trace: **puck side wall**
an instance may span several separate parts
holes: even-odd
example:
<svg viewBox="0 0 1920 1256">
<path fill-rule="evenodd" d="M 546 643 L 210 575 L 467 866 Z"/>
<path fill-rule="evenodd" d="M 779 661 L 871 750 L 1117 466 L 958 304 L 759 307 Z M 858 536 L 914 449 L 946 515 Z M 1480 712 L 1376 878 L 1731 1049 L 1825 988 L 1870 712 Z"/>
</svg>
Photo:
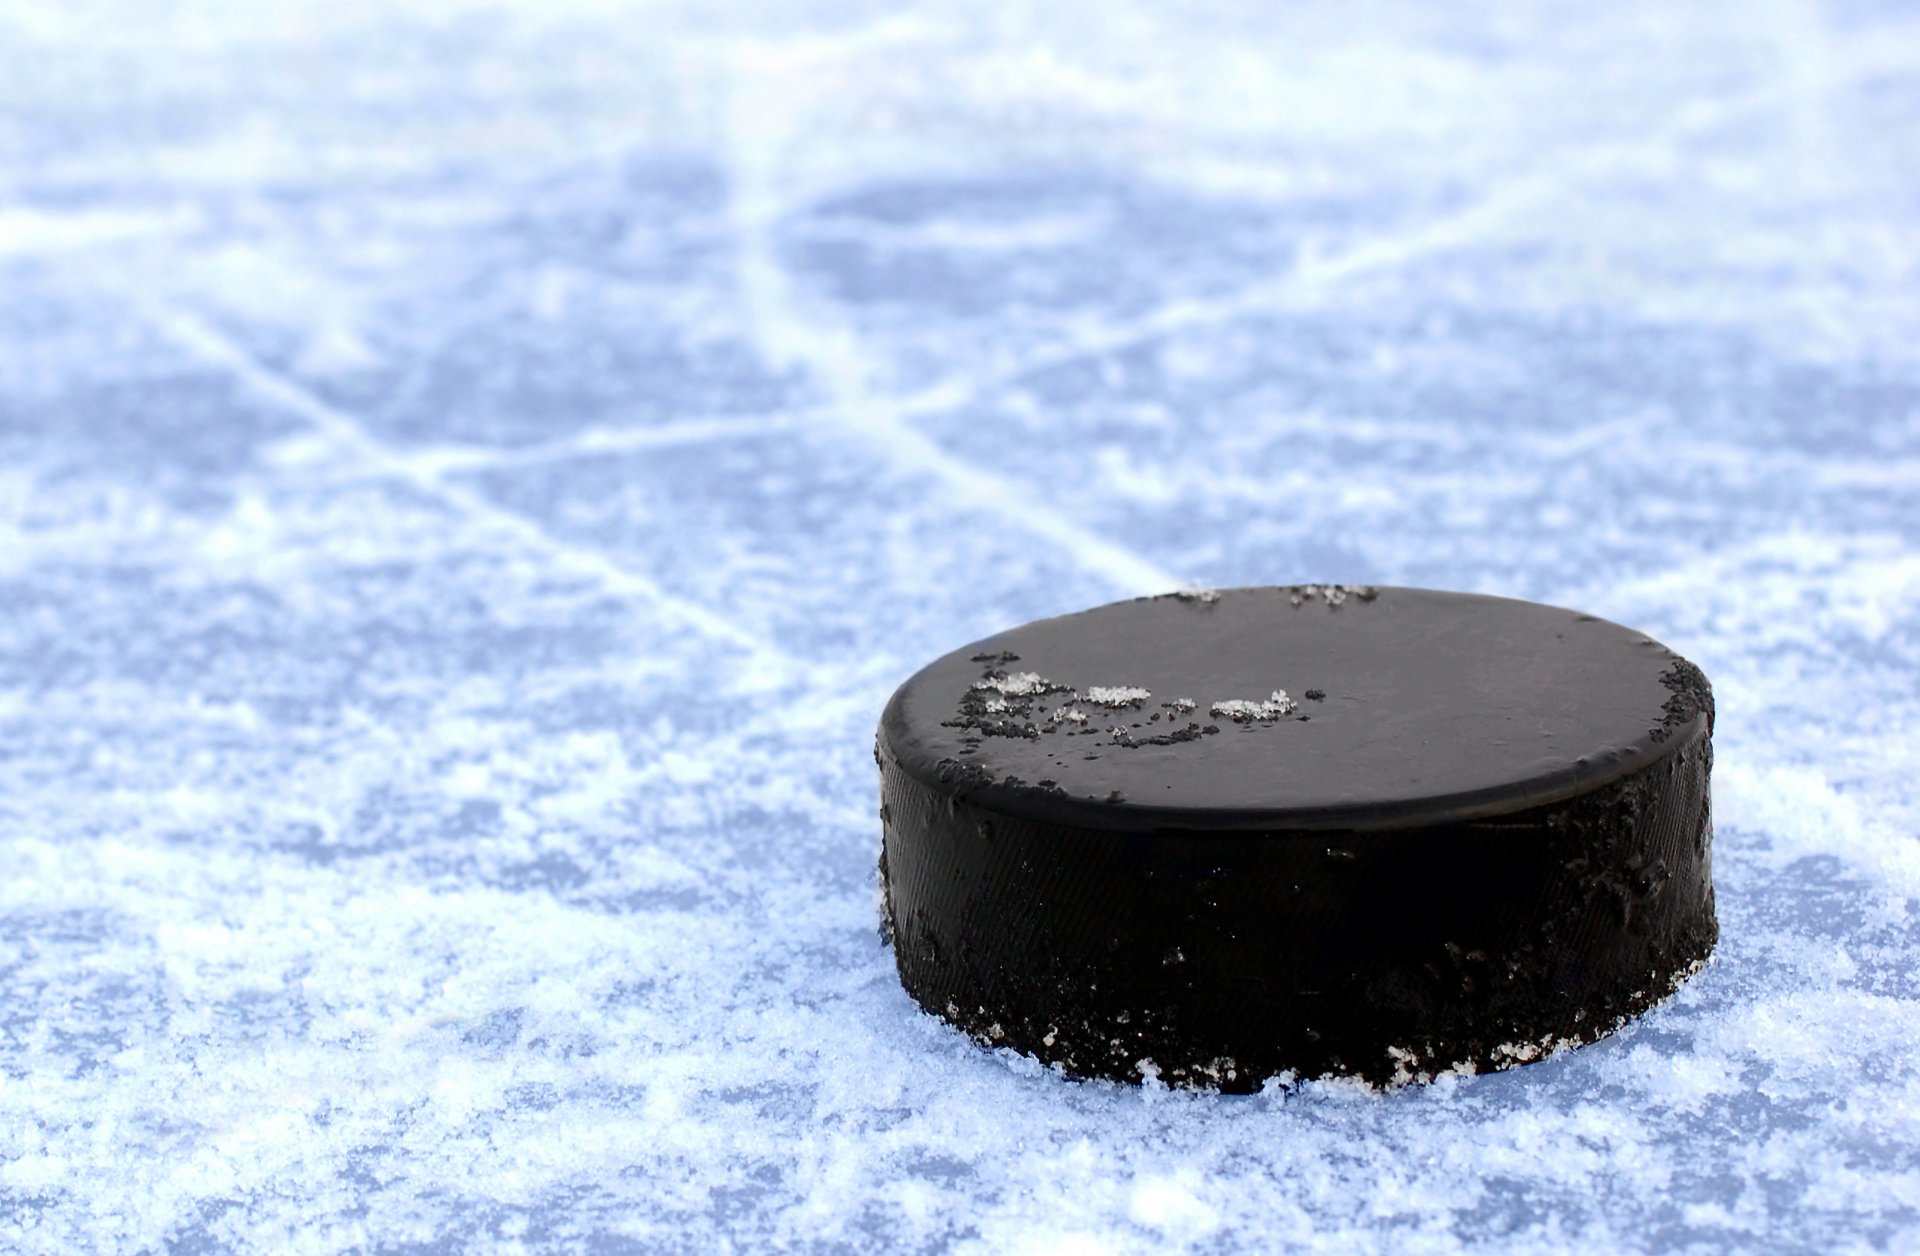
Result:
<svg viewBox="0 0 1920 1256">
<path fill-rule="evenodd" d="M 1558 1045 L 1593 1040 L 1663 998 L 1708 956 L 1718 936 L 1711 889 L 1710 717 L 1680 725 L 1657 761 L 1608 785 L 1554 805 L 1468 822 L 1384 832 L 1122 832 L 1070 827 L 991 808 L 919 781 L 881 739 L 885 907 L 902 983 L 922 1006 L 988 1044 L 1012 1046 L 1074 1074 L 1137 1081 L 1147 1069 L 1175 1083 L 1248 1090 L 1275 1073 L 1356 1075 L 1377 1084 L 1414 1080 L 1448 1069 L 1488 1070 L 1525 1062 Z"/>
</svg>

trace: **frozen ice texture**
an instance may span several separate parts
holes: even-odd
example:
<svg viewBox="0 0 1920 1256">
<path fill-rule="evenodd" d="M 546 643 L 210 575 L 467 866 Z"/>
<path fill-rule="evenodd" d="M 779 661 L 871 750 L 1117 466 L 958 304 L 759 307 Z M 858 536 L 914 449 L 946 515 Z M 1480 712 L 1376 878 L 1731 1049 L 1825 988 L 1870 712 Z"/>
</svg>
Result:
<svg viewBox="0 0 1920 1256">
<path fill-rule="evenodd" d="M 0 1251 L 1099 1251 L 1911 1251 L 1920 1226 L 1920 18 L 1900 3 L 1529 6 L 1146 4 L 476 5 L 9 4 L 0 13 Z M 1062 1082 L 1025 1059 L 966 1043 L 906 999 L 875 925 L 873 724 L 889 692 L 926 659 L 1012 624 L 1141 593 L 1305 580 L 1420 584 L 1546 599 L 1633 624 L 1697 661 L 1716 682 L 1718 957 L 1668 1004 L 1613 1039 L 1499 1075 L 1444 1079 L 1385 1097 L 1277 1079 L 1254 1099 Z"/>
</svg>

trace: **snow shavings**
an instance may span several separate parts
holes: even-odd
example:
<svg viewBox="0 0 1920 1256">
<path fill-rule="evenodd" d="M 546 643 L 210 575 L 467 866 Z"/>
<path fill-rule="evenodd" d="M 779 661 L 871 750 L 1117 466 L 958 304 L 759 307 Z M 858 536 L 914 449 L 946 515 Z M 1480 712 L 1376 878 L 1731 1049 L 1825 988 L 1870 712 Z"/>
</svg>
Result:
<svg viewBox="0 0 1920 1256">
<path fill-rule="evenodd" d="M 1209 708 L 1210 714 L 1230 719 L 1237 723 L 1262 722 L 1277 720 L 1293 711 L 1297 705 L 1284 690 L 1276 689 L 1264 700 L 1231 699 L 1215 701 Z"/>
<path fill-rule="evenodd" d="M 1337 609 L 1346 603 L 1350 597 L 1362 602 L 1372 602 L 1379 594 L 1375 587 L 1367 585 L 1350 586 L 1335 584 L 1306 584 L 1287 587 L 1285 591 L 1291 605 L 1298 607 L 1317 600 L 1321 601 L 1330 609 Z"/>
<path fill-rule="evenodd" d="M 1022 672 L 1006 675 L 993 676 L 975 682 L 973 689 L 986 691 L 991 690 L 1010 697 L 1034 695 L 1050 691 L 1054 686 L 1051 682 L 1034 672 Z"/>
</svg>

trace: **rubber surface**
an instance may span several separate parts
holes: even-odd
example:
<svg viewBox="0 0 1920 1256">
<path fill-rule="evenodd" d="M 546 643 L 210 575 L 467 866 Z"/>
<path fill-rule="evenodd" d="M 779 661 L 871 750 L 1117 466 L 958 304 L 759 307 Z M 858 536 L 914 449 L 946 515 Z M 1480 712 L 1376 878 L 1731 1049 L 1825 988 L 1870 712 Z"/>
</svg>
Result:
<svg viewBox="0 0 1920 1256">
<path fill-rule="evenodd" d="M 891 700 L 879 729 L 886 911 L 902 982 L 921 1004 L 986 1042 L 1016 1047 L 1075 1074 L 1251 1089 L 1267 1076 L 1345 1074 L 1385 1084 L 1524 1062 L 1564 1043 L 1588 1041 L 1665 996 L 1710 953 L 1716 938 L 1710 859 L 1711 692 L 1698 669 L 1644 636 L 1588 615 L 1504 599 L 1416 590 L 1297 586 L 1140 600 L 1028 625 L 947 655 L 912 678 Z"/>
</svg>

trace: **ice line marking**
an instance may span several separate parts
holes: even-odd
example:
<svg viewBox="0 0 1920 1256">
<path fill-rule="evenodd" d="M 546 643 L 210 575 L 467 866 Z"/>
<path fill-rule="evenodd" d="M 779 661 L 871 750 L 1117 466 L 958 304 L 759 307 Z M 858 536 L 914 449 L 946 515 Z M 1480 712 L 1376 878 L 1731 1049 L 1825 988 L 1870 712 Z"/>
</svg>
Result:
<svg viewBox="0 0 1920 1256">
<path fill-rule="evenodd" d="M 759 338 L 771 357 L 804 367 L 822 381 L 846 425 L 878 444 L 899 465 L 928 472 L 966 496 L 1058 545 L 1087 569 L 1139 592 L 1180 587 L 1181 579 L 1127 548 L 1095 534 L 1058 511 L 1021 496 L 996 476 L 952 454 L 907 422 L 913 416 L 961 406 L 1033 373 L 1144 345 L 1184 330 L 1212 326 L 1262 309 L 1273 309 L 1359 276 L 1394 269 L 1474 241 L 1522 211 L 1549 203 L 1597 171 L 1660 152 L 1675 140 L 1776 98 L 1778 89 L 1764 89 L 1725 99 L 1697 103 L 1667 129 L 1645 140 L 1607 145 L 1583 153 L 1543 174 L 1513 180 L 1467 207 L 1407 232 L 1365 242 L 1327 258 L 1307 258 L 1278 280 L 1255 285 L 1222 299 L 1177 301 L 1123 327 L 1035 357 L 986 378 L 948 380 L 913 395 L 892 399 L 876 396 L 864 379 L 855 334 L 812 318 L 772 248 L 771 227 L 782 216 L 770 165 L 787 124 L 781 109 L 758 107 L 751 91 L 735 96 L 731 122 L 733 195 L 730 206 L 738 248 L 741 288 Z"/>
<path fill-rule="evenodd" d="M 1171 302 L 1134 321 L 1040 354 L 963 388 L 964 381 L 948 381 L 902 400 L 901 414 L 921 413 L 956 404 L 956 390 L 968 400 L 1036 373 L 1143 346 L 1184 331 L 1218 325 L 1247 314 L 1280 309 L 1300 297 L 1364 275 L 1388 271 L 1469 243 L 1526 209 L 1547 204 L 1597 172 L 1658 153 L 1679 139 L 1777 99 L 1782 92 L 1772 87 L 1678 109 L 1680 120 L 1644 141 L 1611 144 L 1583 153 L 1540 175 L 1512 180 L 1474 203 L 1401 234 L 1382 236 L 1324 258 L 1307 257 L 1284 275 L 1214 299 L 1188 299 Z"/>
<path fill-rule="evenodd" d="M 826 387 L 834 415 L 856 434 L 865 437 L 898 466 L 927 473 L 968 499 L 1056 545 L 1085 569 L 1128 591 L 1143 593 L 1180 588 L 1183 581 L 1145 557 L 1094 532 L 990 472 L 951 453 L 905 421 L 900 408 L 875 395 L 864 379 L 861 347 L 853 331 L 823 322 L 818 312 L 806 308 L 773 252 L 763 159 L 767 138 L 754 136 L 743 115 L 773 116 L 736 101 L 733 216 L 739 250 L 739 274 L 742 293 L 760 343 L 771 358 L 803 367 Z"/>
<path fill-rule="evenodd" d="M 774 435 L 802 430 L 809 420 L 818 421 L 822 412 L 808 407 L 760 415 L 700 416 L 632 429 L 588 428 L 570 436 L 533 445 L 505 448 L 452 444 L 424 446 L 410 450 L 406 456 L 438 476 L 493 470 L 513 470 L 597 454 L 617 454 Z"/>
<path fill-rule="evenodd" d="M 595 581 L 615 593 L 651 602 L 705 635 L 739 646 L 765 661 L 796 669 L 800 664 L 711 609 L 676 595 L 595 550 L 561 540 L 527 517 L 494 504 L 476 492 L 443 480 L 440 467 L 429 461 L 416 461 L 378 440 L 354 416 L 331 405 L 287 377 L 260 362 L 237 343 L 194 314 L 172 307 L 141 307 L 161 332 L 205 363 L 227 371 L 260 396 L 304 418 L 368 464 L 450 506 L 468 518 L 495 527 L 559 567 Z"/>
</svg>

